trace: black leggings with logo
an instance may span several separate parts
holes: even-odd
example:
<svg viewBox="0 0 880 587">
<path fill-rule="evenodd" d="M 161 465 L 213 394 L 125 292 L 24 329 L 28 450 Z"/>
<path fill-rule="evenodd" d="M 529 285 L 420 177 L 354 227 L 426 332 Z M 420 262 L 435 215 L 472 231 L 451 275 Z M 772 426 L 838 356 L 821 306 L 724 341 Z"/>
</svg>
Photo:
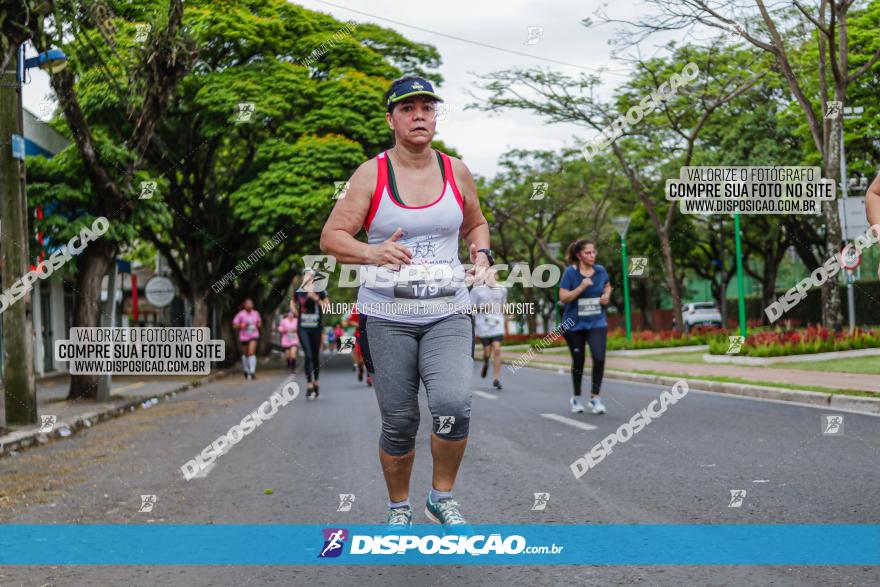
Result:
<svg viewBox="0 0 880 587">
<path fill-rule="evenodd" d="M 572 357 L 572 378 L 575 397 L 581 395 L 581 387 L 585 357 L 585 347 L 589 345 L 592 365 L 591 376 L 591 388 L 592 394 L 599 395 L 604 372 L 607 335 L 607 327 L 601 327 L 584 330 L 566 331 L 564 335 Z"/>
<path fill-rule="evenodd" d="M 308 382 L 316 381 L 319 379 L 320 365 L 320 350 L 322 331 L 320 328 L 315 329 L 307 328 L 300 328 L 298 332 L 305 358 L 305 370 Z"/>
</svg>

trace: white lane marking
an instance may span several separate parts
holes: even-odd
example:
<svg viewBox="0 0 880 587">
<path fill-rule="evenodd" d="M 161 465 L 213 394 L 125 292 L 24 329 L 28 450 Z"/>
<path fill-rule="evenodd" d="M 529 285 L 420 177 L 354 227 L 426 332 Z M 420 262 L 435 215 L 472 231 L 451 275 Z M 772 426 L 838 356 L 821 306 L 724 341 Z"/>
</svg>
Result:
<svg viewBox="0 0 880 587">
<path fill-rule="evenodd" d="M 498 399 L 499 396 L 491 393 L 486 392 L 479 390 L 473 390 L 473 393 L 485 398 L 493 400 Z"/>
<path fill-rule="evenodd" d="M 753 483 L 769 483 L 769 480 L 753 480 Z"/>
<path fill-rule="evenodd" d="M 595 428 L 597 427 L 574 419 L 561 416 L 557 414 L 549 413 L 542 413 L 541 416 L 545 418 L 566 424 L 580 429 L 589 431 L 597 429 Z"/>
</svg>

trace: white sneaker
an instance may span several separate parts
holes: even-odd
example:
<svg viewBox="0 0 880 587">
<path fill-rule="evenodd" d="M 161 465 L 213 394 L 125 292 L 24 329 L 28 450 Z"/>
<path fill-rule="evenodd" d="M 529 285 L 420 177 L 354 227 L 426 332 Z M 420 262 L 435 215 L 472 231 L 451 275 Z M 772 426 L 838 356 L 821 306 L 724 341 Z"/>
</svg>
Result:
<svg viewBox="0 0 880 587">
<path fill-rule="evenodd" d="M 589 402 L 592 406 L 592 414 L 602 414 L 606 413 L 606 409 L 600 398 L 596 397 Z"/>
<path fill-rule="evenodd" d="M 585 409 L 583 405 L 580 401 L 578 397 L 575 396 L 570 399 L 571 413 L 584 413 Z"/>
</svg>

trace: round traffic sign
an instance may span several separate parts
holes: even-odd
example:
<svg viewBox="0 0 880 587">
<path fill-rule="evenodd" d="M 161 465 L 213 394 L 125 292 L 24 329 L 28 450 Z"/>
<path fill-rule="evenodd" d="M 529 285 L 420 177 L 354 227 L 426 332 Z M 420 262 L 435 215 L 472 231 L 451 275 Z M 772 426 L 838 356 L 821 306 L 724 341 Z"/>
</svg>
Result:
<svg viewBox="0 0 880 587">
<path fill-rule="evenodd" d="M 175 289 L 173 284 L 168 278 L 160 276 L 155 276 L 148 281 L 145 287 L 145 295 L 150 304 L 158 308 L 164 307 L 171 303 L 175 294 Z"/>
<path fill-rule="evenodd" d="M 853 244 L 848 244 L 841 250 L 841 264 L 844 269 L 851 271 L 859 267 L 861 260 L 861 256 L 859 252 Z"/>
</svg>

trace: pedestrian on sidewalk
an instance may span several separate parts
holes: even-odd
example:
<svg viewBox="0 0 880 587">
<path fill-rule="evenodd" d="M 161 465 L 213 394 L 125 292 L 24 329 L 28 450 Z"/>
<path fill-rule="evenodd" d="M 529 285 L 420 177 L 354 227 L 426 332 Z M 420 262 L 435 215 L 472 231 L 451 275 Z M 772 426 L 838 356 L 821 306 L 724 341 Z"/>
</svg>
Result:
<svg viewBox="0 0 880 587">
<path fill-rule="evenodd" d="M 573 396 L 570 400 L 571 413 L 584 413 L 584 407 L 580 400 L 586 345 L 590 348 L 592 366 L 591 379 L 591 404 L 593 414 L 604 414 L 606 409 L 599 396 L 604 373 L 607 332 L 606 308 L 610 300 L 611 290 L 608 273 L 603 266 L 596 264 L 597 249 L 593 240 L 579 239 L 570 244 L 567 255 L 572 265 L 565 270 L 560 283 L 559 301 L 565 304 L 562 322 L 574 324 L 563 333 L 572 357 L 572 368 Z"/>
<path fill-rule="evenodd" d="M 287 361 L 287 368 L 292 373 L 296 373 L 296 365 L 299 341 L 297 332 L 298 330 L 297 306 L 292 306 L 279 325 L 279 331 L 281 334 L 281 345 Z"/>
<path fill-rule="evenodd" d="M 239 340 L 242 351 L 242 360 L 244 375 L 245 379 L 255 379 L 257 342 L 259 338 L 259 329 L 261 325 L 261 318 L 259 313 L 254 309 L 254 305 L 251 298 L 246 298 L 243 303 L 242 309 L 237 313 L 233 320 L 233 328 L 239 332 Z"/>
</svg>

